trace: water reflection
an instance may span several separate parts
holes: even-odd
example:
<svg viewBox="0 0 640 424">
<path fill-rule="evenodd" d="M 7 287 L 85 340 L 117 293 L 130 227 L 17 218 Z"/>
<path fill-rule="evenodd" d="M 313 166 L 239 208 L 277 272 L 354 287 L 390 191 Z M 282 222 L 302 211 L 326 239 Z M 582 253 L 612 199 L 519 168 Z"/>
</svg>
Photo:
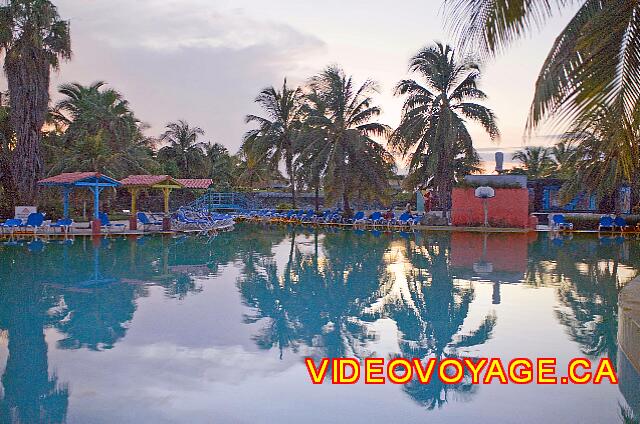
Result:
<svg viewBox="0 0 640 424">
<path fill-rule="evenodd" d="M 481 344 L 488 340 L 496 323 L 496 316 L 491 313 L 486 315 L 479 326 L 468 334 L 461 334 L 460 330 L 469 312 L 469 306 L 474 297 L 474 287 L 467 281 L 459 280 L 454 273 L 451 264 L 453 245 L 449 237 L 439 236 L 429 236 L 417 242 L 404 240 L 392 244 L 392 251 L 394 255 L 388 268 L 387 281 L 382 285 L 381 296 L 368 310 L 375 318 L 390 317 L 395 321 L 399 330 L 399 344 L 401 356 L 409 358 L 434 358 L 457 357 L 459 349 Z M 448 401 L 449 391 L 455 391 L 462 395 L 470 395 L 476 387 L 471 385 L 469 375 L 461 383 L 453 386 L 442 384 L 439 379 L 434 379 L 430 385 L 423 385 L 416 382 L 404 386 L 404 390 L 415 400 L 429 409 L 441 406 Z"/>
<path fill-rule="evenodd" d="M 281 360 L 287 355 L 325 357 L 386 355 L 423 358 L 472 356 L 494 336 L 501 317 L 493 310 L 505 302 L 502 291 L 506 285 L 555 288 L 557 299 L 556 318 L 585 355 L 595 358 L 606 355 L 615 361 L 619 356 L 617 346 L 617 296 L 621 288 L 637 274 L 640 243 L 608 241 L 594 238 L 548 239 L 545 235 L 460 233 L 422 234 L 330 230 L 324 231 L 297 228 L 240 226 L 237 230 L 209 240 L 190 237 L 136 237 L 92 240 L 84 237 L 57 243 L 43 241 L 0 245 L 0 325 L 9 355 L 2 377 L 3 390 L 0 405 L 1 422 L 64 422 L 74 383 L 60 381 L 48 364 L 47 330 L 56 330 L 55 349 L 107 351 L 122 341 L 135 321 L 139 300 L 149 296 L 152 287 L 160 287 L 169 301 L 182 302 L 207 290 L 205 282 L 224 274 L 228 265 L 238 270 L 237 289 L 247 310 L 242 319 L 255 330 L 251 338 L 257 349 L 276 352 Z M 411 399 L 428 410 L 444 406 L 454 394 L 457 400 L 470 399 L 479 389 L 466 378 L 459 385 L 447 386 L 434 379 L 430 385 L 409 384 L 401 388 Z M 478 296 L 478 284 L 493 284 L 491 298 L 470 325 L 470 310 Z M 637 399 L 629 399 L 628 405 L 637 409 Z"/>
</svg>

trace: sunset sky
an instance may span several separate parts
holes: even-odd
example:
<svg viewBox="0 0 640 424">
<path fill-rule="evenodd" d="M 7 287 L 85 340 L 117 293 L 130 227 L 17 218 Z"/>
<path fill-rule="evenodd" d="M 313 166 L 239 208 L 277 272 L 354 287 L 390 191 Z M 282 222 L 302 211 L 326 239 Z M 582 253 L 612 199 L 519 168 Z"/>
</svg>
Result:
<svg viewBox="0 0 640 424">
<path fill-rule="evenodd" d="M 269 1 L 245 0 L 56 0 L 61 18 L 71 20 L 73 56 L 52 79 L 52 92 L 60 83 L 74 81 L 86 84 L 102 79 L 124 94 L 139 118 L 150 125 L 148 135 L 159 135 L 168 121 L 183 119 L 206 130 L 206 140 L 222 143 L 233 153 L 237 151 L 243 134 L 248 128 L 243 121 L 244 114 L 259 112 L 253 104 L 254 97 L 264 86 L 281 84 L 286 75 L 292 83 L 301 83 L 328 64 L 339 64 L 359 81 L 369 77 L 379 82 L 381 91 L 378 99 L 384 111 L 381 121 L 395 127 L 399 122 L 401 100 L 393 97 L 393 86 L 405 76 L 408 60 L 419 48 L 434 41 L 453 42 L 444 27 L 442 0 L 369 1 L 357 0 L 342 1 L 280 0 Z M 508 161 L 512 151 L 523 146 L 523 131 L 537 73 L 555 37 L 571 15 L 572 10 L 565 10 L 539 32 L 513 46 L 508 53 L 485 65 L 481 86 L 489 96 L 487 103 L 497 114 L 502 137 L 500 144 L 493 143 L 477 128 L 472 128 L 475 144 L 484 158 L 492 160 L 495 149 L 504 150 Z M 528 144 L 549 144 L 548 134 L 540 134 Z"/>
</svg>

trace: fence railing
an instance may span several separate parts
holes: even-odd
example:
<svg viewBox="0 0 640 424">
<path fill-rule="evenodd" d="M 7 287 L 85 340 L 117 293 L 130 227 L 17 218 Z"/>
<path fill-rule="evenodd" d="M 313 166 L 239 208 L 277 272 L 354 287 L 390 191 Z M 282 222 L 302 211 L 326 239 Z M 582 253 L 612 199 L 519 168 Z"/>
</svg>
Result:
<svg viewBox="0 0 640 424">
<path fill-rule="evenodd" d="M 188 205 L 188 207 L 195 209 L 207 211 L 224 210 L 233 210 L 246 209 L 251 207 L 252 203 L 246 194 L 242 193 L 228 192 L 217 192 L 209 191 Z"/>
</svg>

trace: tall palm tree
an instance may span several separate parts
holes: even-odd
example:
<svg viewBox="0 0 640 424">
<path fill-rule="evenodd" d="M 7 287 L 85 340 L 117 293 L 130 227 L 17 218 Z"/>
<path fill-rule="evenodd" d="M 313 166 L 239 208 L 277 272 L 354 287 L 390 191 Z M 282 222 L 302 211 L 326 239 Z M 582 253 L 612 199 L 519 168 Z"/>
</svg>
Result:
<svg viewBox="0 0 640 424">
<path fill-rule="evenodd" d="M 69 23 L 61 20 L 54 5 L 49 0 L 6 0 L 0 8 L 0 50 L 5 56 L 4 67 L 10 93 L 11 124 L 16 135 L 16 143 L 12 153 L 12 163 L 11 170 L 18 201 L 30 204 L 34 202 L 37 192 L 36 182 L 43 169 L 40 147 L 41 141 L 41 131 L 47 115 L 49 99 L 50 70 L 59 68 L 59 58 L 68 59 L 71 55 Z"/>
<path fill-rule="evenodd" d="M 549 149 L 539 146 L 529 146 L 521 150 L 518 151 L 513 154 L 512 159 L 521 162 L 525 174 L 530 178 L 542 178 L 550 176 L 554 170 L 554 164 Z"/>
<path fill-rule="evenodd" d="M 199 142 L 198 137 L 204 135 L 204 131 L 199 127 L 191 127 L 185 120 L 181 120 L 167 124 L 166 131 L 160 136 L 160 140 L 169 144 L 158 151 L 158 159 L 164 163 L 173 161 L 177 168 L 177 177 L 190 178 L 201 176 L 202 169 L 204 169 L 205 159 L 204 153 L 205 143 Z"/>
<path fill-rule="evenodd" d="M 576 159 L 576 149 L 571 141 L 562 140 L 550 148 L 550 155 L 554 164 L 556 174 L 562 178 L 568 178 L 574 174 L 574 170 Z"/>
<path fill-rule="evenodd" d="M 218 143 L 214 143 L 205 145 L 205 153 L 208 164 L 208 175 L 213 179 L 215 191 L 230 191 L 235 182 L 234 174 L 238 164 L 236 159 L 232 157 L 224 146 Z"/>
<path fill-rule="evenodd" d="M 258 123 L 258 128 L 248 131 L 244 139 L 244 146 L 250 146 L 255 150 L 264 152 L 261 156 L 276 169 L 283 159 L 289 179 L 293 208 L 296 204 L 295 175 L 294 159 L 296 152 L 295 141 L 303 119 L 304 96 L 301 87 L 289 88 L 285 77 L 281 90 L 271 87 L 263 89 L 254 101 L 263 108 L 268 117 L 263 117 L 255 115 L 246 115 L 246 123 Z"/>
<path fill-rule="evenodd" d="M 3 193 L 3 198 L 10 198 L 15 196 L 15 190 L 11 176 L 12 150 L 15 144 L 15 134 L 11 125 L 10 110 L 7 97 L 4 93 L 0 93 L 0 187 Z M 9 205 L 3 204 L 2 207 L 8 207 Z"/>
<path fill-rule="evenodd" d="M 266 187 L 274 176 L 278 176 L 279 172 L 276 168 L 275 170 L 264 160 L 263 155 L 257 153 L 249 148 L 242 148 L 236 156 L 238 163 L 236 171 L 235 180 L 238 185 L 242 187 L 257 188 Z"/>
<path fill-rule="evenodd" d="M 62 172 L 89 170 L 110 174 L 117 178 L 125 176 L 129 173 L 147 172 L 157 166 L 152 157 L 152 151 L 149 139 L 142 134 L 143 126 L 130 109 L 128 103 L 119 92 L 110 88 L 104 88 L 105 82 L 96 82 L 87 86 L 77 83 L 64 84 L 59 87 L 59 93 L 64 96 L 55 106 L 51 113 L 51 119 L 60 133 L 48 134 L 44 143 L 47 161 L 47 174 L 54 174 Z"/>
<path fill-rule="evenodd" d="M 581 0 L 577 12 L 556 39 L 539 73 L 529 118 L 528 127 L 533 127 L 549 116 L 554 114 L 558 122 L 569 122 L 577 116 L 589 114 L 603 104 L 610 105 L 617 96 L 622 100 L 625 115 L 629 117 L 640 99 L 640 4 L 640 0 Z M 449 10 L 450 26 L 462 43 L 470 49 L 492 55 L 503 50 L 513 41 L 542 25 L 559 10 L 576 2 L 569 0 L 444 0 Z"/>
<path fill-rule="evenodd" d="M 458 60 L 454 51 L 450 46 L 437 43 L 421 50 L 410 60 L 409 71 L 420 74 L 425 83 L 410 79 L 400 81 L 396 88 L 396 94 L 406 96 L 402 113 L 401 123 L 390 139 L 392 146 L 409 160 L 409 168 L 412 173 L 421 170 L 424 184 L 431 176 L 444 212 L 449 211 L 452 186 L 455 181 L 455 171 L 462 161 L 473 164 L 478 157 L 466 126 L 466 119 L 480 123 L 492 139 L 497 139 L 499 134 L 494 113 L 488 108 L 476 102 L 487 98 L 486 94 L 476 86 L 480 73 L 479 65 L 469 60 Z"/>
<path fill-rule="evenodd" d="M 387 176 L 394 165 L 393 157 L 382 145 L 374 140 L 372 136 L 385 137 L 390 133 L 389 126 L 373 121 L 382 111 L 378 106 L 374 106 L 372 95 L 378 90 L 374 81 L 368 80 L 358 87 L 350 76 L 346 76 L 343 70 L 336 66 L 331 66 L 311 79 L 310 83 L 308 129 L 301 138 L 301 148 L 300 155 L 305 158 L 307 165 L 315 167 L 318 171 L 318 175 L 324 175 L 324 195 L 329 199 L 341 198 L 345 211 L 350 212 L 350 196 L 357 195 L 365 199 L 383 199 L 388 188 Z"/>
</svg>

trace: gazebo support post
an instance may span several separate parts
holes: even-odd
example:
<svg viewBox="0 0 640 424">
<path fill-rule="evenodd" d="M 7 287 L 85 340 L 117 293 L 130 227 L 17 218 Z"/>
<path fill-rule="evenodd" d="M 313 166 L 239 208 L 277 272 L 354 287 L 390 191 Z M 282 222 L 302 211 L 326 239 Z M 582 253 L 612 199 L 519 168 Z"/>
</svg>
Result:
<svg viewBox="0 0 640 424">
<path fill-rule="evenodd" d="M 91 223 L 92 233 L 94 235 L 99 235 L 101 232 L 101 222 L 99 214 L 99 200 L 100 192 L 102 191 L 102 187 L 98 186 L 99 185 L 89 186 L 94 195 L 94 215 L 93 219 Z"/>
<path fill-rule="evenodd" d="M 163 194 L 164 198 L 164 212 L 163 223 L 162 227 L 163 231 L 171 231 L 171 224 L 169 208 L 169 196 L 171 191 L 171 187 L 162 187 Z"/>
<path fill-rule="evenodd" d="M 67 219 L 68 217 L 69 219 L 69 199 L 70 193 L 72 189 L 69 187 L 63 187 L 63 218 Z"/>
<path fill-rule="evenodd" d="M 129 187 L 129 191 L 131 195 L 131 215 L 129 221 L 129 230 L 137 230 L 137 196 L 139 191 L 139 187 Z"/>
</svg>

